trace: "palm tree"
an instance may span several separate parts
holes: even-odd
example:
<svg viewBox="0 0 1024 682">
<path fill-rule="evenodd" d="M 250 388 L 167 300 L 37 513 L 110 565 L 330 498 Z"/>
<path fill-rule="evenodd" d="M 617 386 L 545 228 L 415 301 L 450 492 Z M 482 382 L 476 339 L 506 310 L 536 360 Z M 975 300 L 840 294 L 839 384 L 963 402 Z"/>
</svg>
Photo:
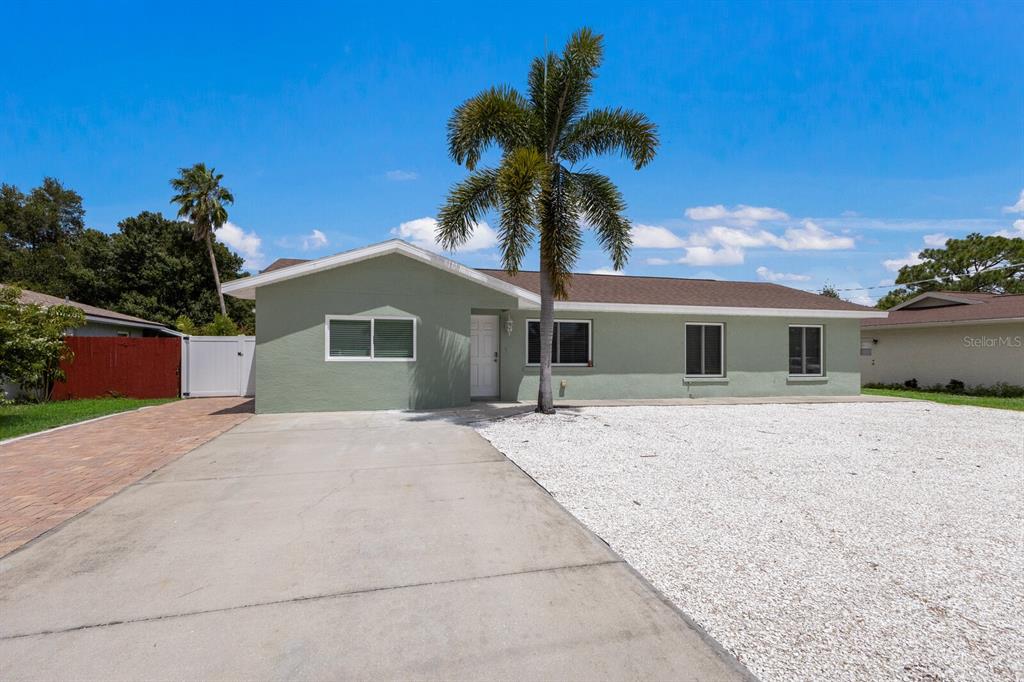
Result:
<svg viewBox="0 0 1024 682">
<path fill-rule="evenodd" d="M 225 204 L 233 204 L 234 198 L 230 190 L 220 185 L 223 175 L 217 174 L 214 168 L 207 168 L 204 163 L 198 163 L 189 168 L 180 168 L 178 177 L 171 180 L 170 184 L 177 193 L 170 202 L 179 205 L 177 216 L 191 222 L 193 237 L 196 241 L 204 240 L 206 245 L 218 297 L 221 314 L 226 316 L 226 308 L 220 284 L 219 273 L 213 248 L 213 232 L 227 222 L 228 216 Z"/>
<path fill-rule="evenodd" d="M 631 248 L 630 222 L 622 215 L 626 207 L 618 187 L 607 177 L 579 164 L 592 155 L 618 153 L 640 169 L 653 159 L 658 143 L 656 126 L 642 114 L 618 108 L 586 110 L 595 76 L 602 59 L 602 37 L 583 27 L 570 38 L 560 56 L 553 53 L 533 60 L 528 77 L 528 97 L 505 85 L 482 92 L 456 108 L 448 124 L 448 142 L 451 159 L 470 170 L 469 176 L 453 187 L 439 213 L 437 239 L 443 248 L 453 250 L 468 240 L 478 220 L 491 209 L 499 214 L 503 266 L 511 274 L 515 274 L 535 237 L 539 234 L 541 303 L 540 322 L 540 376 L 537 412 L 552 413 L 551 356 L 555 298 L 567 298 L 573 269 L 583 244 L 582 221 L 587 221 L 617 270 L 623 268 Z M 477 168 L 480 157 L 493 144 L 503 153 L 497 168 Z"/>
</svg>

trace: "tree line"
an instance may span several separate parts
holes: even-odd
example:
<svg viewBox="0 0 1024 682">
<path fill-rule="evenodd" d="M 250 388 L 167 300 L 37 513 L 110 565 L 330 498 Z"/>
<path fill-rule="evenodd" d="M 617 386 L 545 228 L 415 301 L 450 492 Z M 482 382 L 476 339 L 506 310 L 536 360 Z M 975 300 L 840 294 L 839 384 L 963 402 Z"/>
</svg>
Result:
<svg viewBox="0 0 1024 682">
<path fill-rule="evenodd" d="M 253 333 L 254 317 L 252 302 L 229 298 L 221 304 L 218 279 L 229 280 L 244 276 L 243 259 L 213 238 L 214 230 L 226 221 L 224 194 L 212 169 L 201 168 L 216 180 L 213 186 L 195 183 L 198 165 L 182 171 L 174 186 L 180 216 L 190 218 L 189 222 L 166 217 L 160 212 L 146 211 L 119 221 L 116 231 L 109 234 L 87 226 L 81 195 L 50 176 L 26 193 L 12 184 L 0 184 L 0 282 L 171 325 L 231 329 L 232 324 L 245 333 Z M 204 203 L 204 192 L 212 199 L 220 198 L 219 209 Z M 212 211 L 213 222 L 203 218 L 203 211 Z M 222 307 L 227 319 L 219 317 Z"/>
</svg>

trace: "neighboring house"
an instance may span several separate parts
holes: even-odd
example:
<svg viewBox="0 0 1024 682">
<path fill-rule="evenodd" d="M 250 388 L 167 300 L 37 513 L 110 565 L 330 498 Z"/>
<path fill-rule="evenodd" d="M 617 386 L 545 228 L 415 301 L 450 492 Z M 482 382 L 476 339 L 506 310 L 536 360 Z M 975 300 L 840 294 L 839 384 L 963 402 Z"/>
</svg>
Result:
<svg viewBox="0 0 1024 682">
<path fill-rule="evenodd" d="M 890 309 L 887 319 L 865 319 L 861 324 L 861 374 L 863 383 L 902 383 L 915 378 L 921 387 L 937 384 L 946 384 L 952 379 L 963 381 L 967 386 L 990 385 L 1000 382 L 1024 386 L 1024 295 L 1002 295 L 983 293 L 935 291 L 922 294 Z"/>
<path fill-rule="evenodd" d="M 224 293 L 256 301 L 256 392 L 258 412 L 429 408 L 466 405 L 472 399 L 535 400 L 539 368 L 539 275 L 534 271 L 511 276 L 500 270 L 475 270 L 399 240 L 395 240 L 312 261 L 287 261 L 283 268 L 276 263 L 260 274 L 223 284 Z M 860 393 L 858 350 L 861 317 L 885 317 L 885 312 L 773 284 L 647 277 L 574 275 L 570 300 L 556 302 L 554 392 L 557 399 L 636 399 L 723 396 L 844 395 Z"/>
<path fill-rule="evenodd" d="M 155 336 L 180 336 L 182 335 L 163 324 L 49 295 L 28 290 L 22 290 L 20 300 L 21 304 L 36 304 L 46 307 L 57 305 L 65 305 L 79 308 L 85 314 L 86 322 L 85 326 L 69 330 L 67 335 L 80 336 L 113 336 L 132 337 Z"/>
</svg>

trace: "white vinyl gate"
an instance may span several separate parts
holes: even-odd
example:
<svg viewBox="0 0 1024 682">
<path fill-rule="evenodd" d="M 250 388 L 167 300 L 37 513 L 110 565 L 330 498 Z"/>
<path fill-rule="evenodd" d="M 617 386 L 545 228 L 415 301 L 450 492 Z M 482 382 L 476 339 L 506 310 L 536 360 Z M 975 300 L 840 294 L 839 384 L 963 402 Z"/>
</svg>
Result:
<svg viewBox="0 0 1024 682">
<path fill-rule="evenodd" d="M 238 396 L 254 396 L 253 358 L 255 349 L 255 336 L 190 336 L 182 338 L 182 352 L 181 393 L 183 397 Z"/>
</svg>

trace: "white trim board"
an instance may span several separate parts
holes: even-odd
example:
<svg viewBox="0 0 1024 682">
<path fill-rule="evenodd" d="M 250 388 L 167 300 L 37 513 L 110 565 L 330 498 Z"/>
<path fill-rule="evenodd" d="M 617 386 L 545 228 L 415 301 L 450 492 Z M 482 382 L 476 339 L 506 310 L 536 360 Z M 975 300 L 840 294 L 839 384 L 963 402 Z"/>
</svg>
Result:
<svg viewBox="0 0 1024 682">
<path fill-rule="evenodd" d="M 515 298 L 521 310 L 540 310 L 540 295 L 398 239 L 394 239 L 366 247 L 274 270 L 270 272 L 222 283 L 222 292 L 239 298 L 253 300 L 258 287 L 284 281 L 382 256 L 398 253 Z M 884 318 L 889 314 L 885 311 L 862 310 L 803 309 L 618 303 L 555 301 L 555 311 L 644 313 L 653 314 L 752 316 L 810 318 L 847 318 L 851 319 Z"/>
</svg>

